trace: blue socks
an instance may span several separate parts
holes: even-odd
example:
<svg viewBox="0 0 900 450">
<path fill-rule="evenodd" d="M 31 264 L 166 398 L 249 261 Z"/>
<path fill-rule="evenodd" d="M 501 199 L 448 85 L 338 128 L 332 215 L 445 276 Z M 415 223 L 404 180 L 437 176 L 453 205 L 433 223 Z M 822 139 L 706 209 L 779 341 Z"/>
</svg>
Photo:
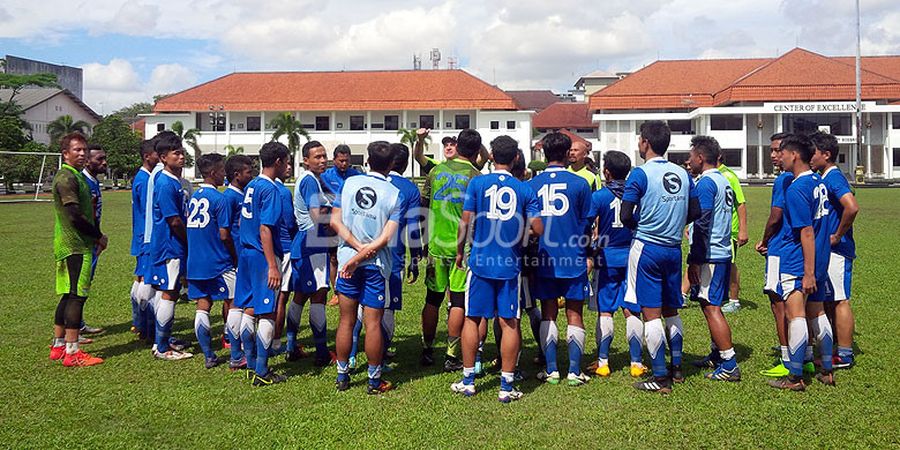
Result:
<svg viewBox="0 0 900 450">
<path fill-rule="evenodd" d="M 664 328 L 662 323 L 662 319 L 654 319 L 644 323 L 645 339 L 647 344 L 648 352 L 650 356 L 653 375 L 657 377 L 664 377 L 668 375 L 668 371 L 666 365 L 666 345 Z"/>
<path fill-rule="evenodd" d="M 242 312 L 242 317 L 240 327 L 240 337 L 242 348 L 248 364 L 248 368 L 252 367 L 254 363 L 256 350 L 255 325 L 255 318 L 251 315 Z"/>
<path fill-rule="evenodd" d="M 216 356 L 211 347 L 210 320 L 208 311 L 197 310 L 195 314 L 194 328 L 196 337 L 204 355 L 208 359 Z"/>
<path fill-rule="evenodd" d="M 373 387 L 377 387 L 381 385 L 382 365 L 371 365 L 371 363 L 368 367 L 368 371 L 369 385 Z"/>
<path fill-rule="evenodd" d="M 291 300 L 288 304 L 285 333 L 287 337 L 286 350 L 289 353 L 293 352 L 297 347 L 296 339 L 299 328 L 299 324 L 301 319 L 303 306 Z"/>
<path fill-rule="evenodd" d="M 664 318 L 669 342 L 671 357 L 671 364 L 674 366 L 680 366 L 682 362 L 683 336 L 683 326 L 682 321 L 679 315 Z"/>
<path fill-rule="evenodd" d="M 790 363 L 788 368 L 791 376 L 797 377 L 801 377 L 803 373 L 803 367 L 809 335 L 805 317 L 798 317 L 791 320 L 788 325 L 788 347 Z"/>
<path fill-rule="evenodd" d="M 542 320 L 540 326 L 540 339 L 541 345 L 546 361 L 546 371 L 548 374 L 558 371 L 557 364 L 557 351 L 558 329 L 555 321 L 546 320 Z"/>
<path fill-rule="evenodd" d="M 567 328 L 567 337 L 569 361 L 568 373 L 578 375 L 581 373 L 581 360 L 584 348 L 586 336 L 585 330 L 579 326 L 569 325 Z"/>
<path fill-rule="evenodd" d="M 267 318 L 259 318 L 256 336 L 256 346 L 255 373 L 259 376 L 267 376 L 269 371 L 268 366 L 269 351 L 274 335 L 274 320 Z"/>
<path fill-rule="evenodd" d="M 330 356 L 327 346 L 326 317 L 325 308 L 325 304 L 318 303 L 311 303 L 309 309 L 309 321 L 312 331 L 313 339 L 316 349 L 316 355 L 317 359 L 322 359 L 329 358 Z"/>
<path fill-rule="evenodd" d="M 642 363 L 642 347 L 644 332 L 644 323 L 637 315 L 631 315 L 626 318 L 626 335 L 629 347 L 630 359 L 631 363 Z"/>
</svg>

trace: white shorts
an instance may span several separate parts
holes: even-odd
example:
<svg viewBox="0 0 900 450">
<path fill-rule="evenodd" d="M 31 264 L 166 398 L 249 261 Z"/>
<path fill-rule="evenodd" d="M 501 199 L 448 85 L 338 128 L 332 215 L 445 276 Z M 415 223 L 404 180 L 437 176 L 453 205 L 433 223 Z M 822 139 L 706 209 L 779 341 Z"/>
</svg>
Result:
<svg viewBox="0 0 900 450">
<path fill-rule="evenodd" d="M 771 255 L 766 257 L 765 281 L 763 291 L 766 294 L 773 294 L 781 296 L 780 285 L 780 257 Z"/>
<path fill-rule="evenodd" d="M 832 298 L 827 300 L 834 301 L 840 301 L 849 300 L 851 296 L 852 266 L 853 259 L 831 252 L 828 270 L 828 275 L 833 289 Z"/>
<path fill-rule="evenodd" d="M 281 273 L 282 277 L 281 286 L 281 292 L 290 292 L 292 284 L 291 283 L 291 279 L 293 271 L 291 261 L 291 253 L 285 253 L 282 258 L 281 263 Z"/>
</svg>

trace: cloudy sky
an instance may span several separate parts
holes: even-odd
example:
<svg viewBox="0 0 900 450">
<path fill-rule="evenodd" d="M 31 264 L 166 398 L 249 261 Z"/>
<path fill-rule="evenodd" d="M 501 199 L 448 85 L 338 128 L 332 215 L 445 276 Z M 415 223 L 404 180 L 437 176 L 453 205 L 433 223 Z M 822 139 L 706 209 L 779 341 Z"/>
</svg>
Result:
<svg viewBox="0 0 900 450">
<path fill-rule="evenodd" d="M 743 0 L 721 1 L 679 0 L 487 0 L 430 0 L 414 2 L 391 0 L 348 1 L 336 0 L 187 0 L 167 2 L 104 0 L 4 0 L 0 5 L 0 53 L 83 67 L 86 100 L 95 110 L 107 114 L 124 105 L 149 100 L 154 94 L 171 93 L 234 71 L 402 69 L 412 68 L 412 54 L 422 54 L 426 68 L 431 47 L 440 48 L 445 59 L 456 56 L 459 66 L 504 89 L 546 88 L 565 92 L 581 74 L 600 69 L 610 71 L 635 70 L 657 59 L 772 56 L 798 46 L 829 55 L 854 54 L 854 2 L 850 0 Z M 900 0 L 862 0 L 862 48 L 864 54 L 900 54 Z"/>
</svg>

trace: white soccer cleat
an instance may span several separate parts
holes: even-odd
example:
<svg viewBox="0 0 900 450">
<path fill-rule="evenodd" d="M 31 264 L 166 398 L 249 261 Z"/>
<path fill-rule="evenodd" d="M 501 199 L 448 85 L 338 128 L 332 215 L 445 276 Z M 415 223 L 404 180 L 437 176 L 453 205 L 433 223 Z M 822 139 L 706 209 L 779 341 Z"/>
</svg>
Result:
<svg viewBox="0 0 900 450">
<path fill-rule="evenodd" d="M 577 375 L 573 373 L 569 373 L 567 377 L 567 381 L 569 386 L 579 386 L 587 383 L 591 379 L 588 375 L 582 372 Z"/>
<path fill-rule="evenodd" d="M 154 356 L 158 359 L 170 361 L 174 361 L 187 359 L 192 357 L 194 354 L 187 352 L 181 352 L 174 350 L 170 350 L 165 352 L 161 352 L 155 351 Z"/>
<path fill-rule="evenodd" d="M 451 384 L 450 388 L 452 392 L 464 395 L 468 397 L 474 396 L 476 392 L 474 384 L 466 384 L 461 381 Z"/>
<path fill-rule="evenodd" d="M 549 373 L 546 372 L 546 368 L 536 374 L 536 378 L 540 381 L 555 385 L 559 383 L 560 379 L 560 376 L 557 370 Z"/>
<path fill-rule="evenodd" d="M 498 400 L 502 403 L 509 403 L 518 400 L 522 398 L 524 394 L 520 391 L 513 388 L 513 389 L 508 391 L 504 390 L 499 390 Z"/>
</svg>

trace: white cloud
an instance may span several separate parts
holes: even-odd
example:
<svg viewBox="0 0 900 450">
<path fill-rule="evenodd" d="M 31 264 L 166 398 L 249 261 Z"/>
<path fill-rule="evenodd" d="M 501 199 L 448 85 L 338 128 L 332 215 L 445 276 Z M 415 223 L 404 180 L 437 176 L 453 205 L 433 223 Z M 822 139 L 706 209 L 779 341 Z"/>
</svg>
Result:
<svg viewBox="0 0 900 450">
<path fill-rule="evenodd" d="M 98 63 L 90 63 L 83 66 L 84 82 L 84 101 L 97 112 L 103 114 L 108 114 L 122 107 L 138 102 L 150 102 L 154 95 L 172 93 L 194 85 L 197 80 L 196 74 L 188 68 L 179 64 L 166 64 L 155 66 L 147 80 L 141 78 L 131 62 L 121 59 L 113 59 L 106 64 Z"/>
</svg>

